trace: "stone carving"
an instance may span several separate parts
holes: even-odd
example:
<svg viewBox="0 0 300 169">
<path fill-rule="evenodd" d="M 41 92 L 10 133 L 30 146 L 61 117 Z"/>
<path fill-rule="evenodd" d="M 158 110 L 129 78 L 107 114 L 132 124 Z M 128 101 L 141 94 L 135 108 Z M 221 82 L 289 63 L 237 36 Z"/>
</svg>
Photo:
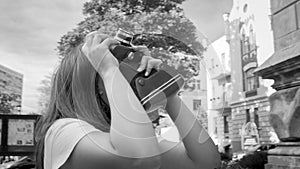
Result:
<svg viewBox="0 0 300 169">
<path fill-rule="evenodd" d="M 276 132 L 280 140 L 284 142 L 287 141 L 300 141 L 300 91 L 299 87 L 293 87 L 295 88 L 291 88 L 280 90 L 276 92 L 269 97 L 270 105 L 271 105 L 270 116 L 270 122 L 272 126 Z"/>
</svg>

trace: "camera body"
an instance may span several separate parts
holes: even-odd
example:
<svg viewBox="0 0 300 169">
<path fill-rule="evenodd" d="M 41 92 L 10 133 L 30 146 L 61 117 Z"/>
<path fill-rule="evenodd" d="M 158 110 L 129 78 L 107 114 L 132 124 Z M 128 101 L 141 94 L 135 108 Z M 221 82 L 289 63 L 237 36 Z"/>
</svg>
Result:
<svg viewBox="0 0 300 169">
<path fill-rule="evenodd" d="M 119 62 L 121 62 L 125 59 L 131 54 L 135 52 L 134 48 L 133 50 L 132 47 L 131 42 L 133 38 L 133 33 L 125 31 L 126 30 L 121 29 L 120 28 L 114 38 L 120 42 L 120 45 L 116 45 L 111 47 L 111 51 L 114 56 L 116 57 Z"/>
<path fill-rule="evenodd" d="M 153 68 L 148 76 L 145 76 L 145 70 L 141 72 L 138 72 L 137 69 L 139 62 L 130 62 L 126 61 L 127 57 L 135 52 L 136 52 L 131 46 L 131 41 L 133 38 L 133 34 L 120 29 L 114 38 L 119 41 L 120 45 L 113 46 L 111 50 L 112 53 L 117 59 L 120 63 L 119 69 L 123 75 L 129 83 L 135 94 L 138 98 L 146 111 L 150 112 L 155 110 L 166 105 L 167 99 L 170 96 L 177 93 L 182 87 L 184 83 L 183 76 L 170 66 L 163 64 L 161 65 L 159 70 Z"/>
</svg>

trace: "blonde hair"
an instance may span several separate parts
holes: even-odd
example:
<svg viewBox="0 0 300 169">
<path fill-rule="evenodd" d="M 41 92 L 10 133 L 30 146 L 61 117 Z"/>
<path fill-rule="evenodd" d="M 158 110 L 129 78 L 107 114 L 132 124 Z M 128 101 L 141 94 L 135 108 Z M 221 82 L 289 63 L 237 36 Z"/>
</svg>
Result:
<svg viewBox="0 0 300 169">
<path fill-rule="evenodd" d="M 102 85 L 102 79 L 90 63 L 84 54 L 80 50 L 83 45 L 79 45 L 71 50 L 62 60 L 52 79 L 50 102 L 46 113 L 39 120 L 36 127 L 36 155 L 37 169 L 43 169 L 44 143 L 45 136 L 48 129 L 57 119 L 66 118 L 77 118 L 86 121 L 101 131 L 108 132 L 110 127 L 110 112 L 108 104 L 100 97 L 99 85 Z"/>
</svg>

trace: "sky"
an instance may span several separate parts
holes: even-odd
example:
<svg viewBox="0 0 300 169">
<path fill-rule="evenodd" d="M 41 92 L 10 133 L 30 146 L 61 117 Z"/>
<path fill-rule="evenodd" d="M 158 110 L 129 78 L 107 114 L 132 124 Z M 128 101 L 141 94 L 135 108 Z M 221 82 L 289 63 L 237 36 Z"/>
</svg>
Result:
<svg viewBox="0 0 300 169">
<path fill-rule="evenodd" d="M 0 64 L 23 74 L 24 76 L 22 102 L 22 113 L 28 113 L 33 112 L 37 113 L 38 107 L 39 94 L 37 90 L 45 76 L 50 74 L 54 71 L 58 64 L 58 56 L 55 50 L 57 43 L 61 36 L 74 28 L 76 24 L 83 20 L 82 10 L 83 4 L 86 0 L 0 0 Z M 198 31 L 202 33 L 211 42 L 215 40 L 224 33 L 224 27 L 222 13 L 230 11 L 232 4 L 232 0 L 186 0 L 183 5 L 184 11 L 186 15 L 195 25 Z"/>
</svg>

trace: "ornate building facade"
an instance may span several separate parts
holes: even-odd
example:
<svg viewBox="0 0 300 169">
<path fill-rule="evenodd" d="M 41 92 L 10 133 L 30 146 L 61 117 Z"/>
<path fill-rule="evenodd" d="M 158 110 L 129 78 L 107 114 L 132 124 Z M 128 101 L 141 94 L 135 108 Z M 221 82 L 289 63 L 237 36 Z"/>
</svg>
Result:
<svg viewBox="0 0 300 169">
<path fill-rule="evenodd" d="M 230 105 L 231 109 L 231 113 L 229 116 L 229 138 L 233 147 L 233 151 L 238 151 L 244 148 L 245 140 L 243 140 L 243 131 L 246 125 L 250 123 L 255 125 L 259 137 L 253 141 L 261 144 L 270 142 L 271 133 L 273 129 L 271 127 L 268 120 L 269 110 L 270 106 L 269 105 L 268 96 L 274 91 L 270 86 L 273 81 L 263 79 L 253 74 L 254 70 L 266 60 L 274 51 L 273 42 L 273 36 L 271 28 L 270 11 L 270 1 L 261 1 L 259 2 L 251 0 L 234 0 L 232 10 L 224 17 L 226 30 L 225 33 L 226 39 L 229 45 L 229 51 L 231 59 L 231 76 L 232 92 Z"/>
</svg>

